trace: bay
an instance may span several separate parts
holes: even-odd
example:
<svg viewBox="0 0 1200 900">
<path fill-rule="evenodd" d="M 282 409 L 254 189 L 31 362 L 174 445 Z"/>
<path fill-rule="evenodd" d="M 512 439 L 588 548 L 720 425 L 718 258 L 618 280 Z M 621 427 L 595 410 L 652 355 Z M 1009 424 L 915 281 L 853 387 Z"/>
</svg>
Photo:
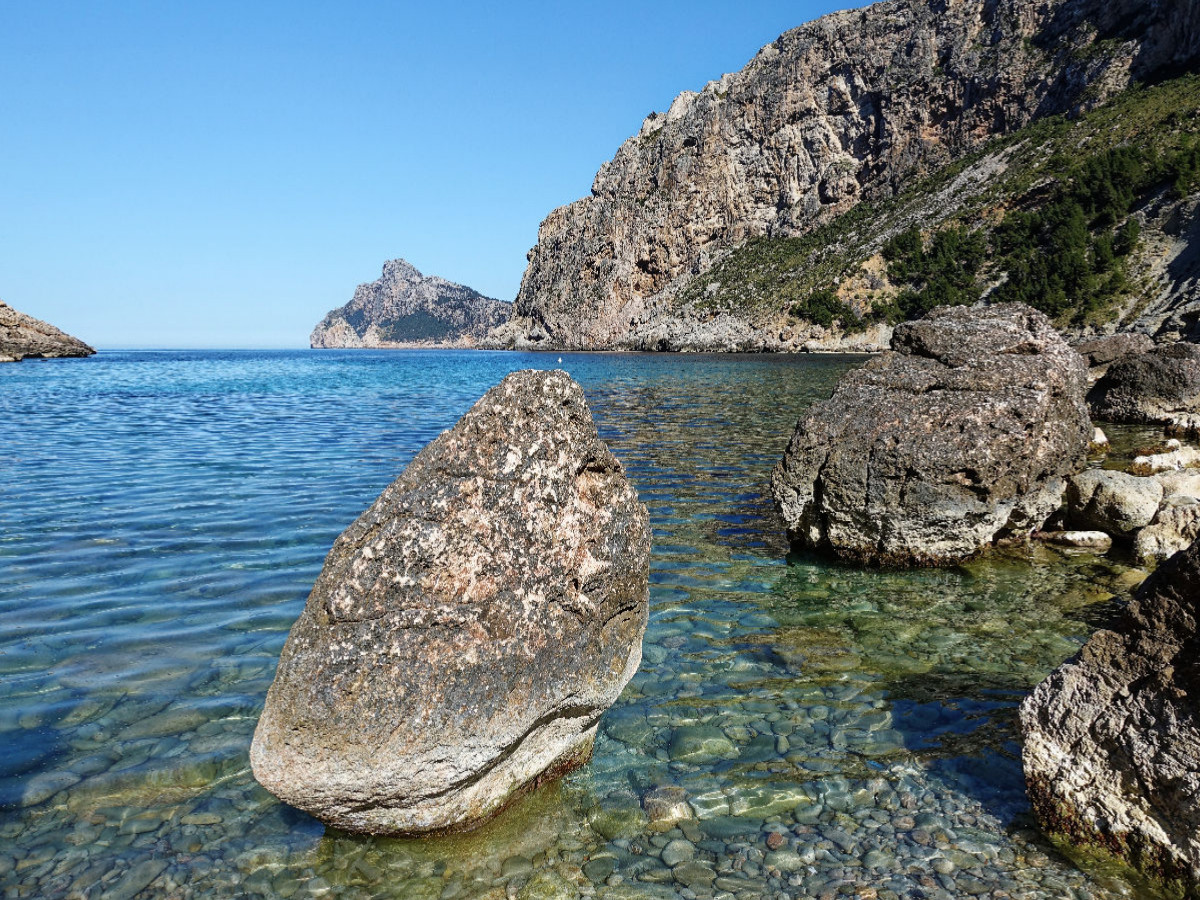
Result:
<svg viewBox="0 0 1200 900">
<path fill-rule="evenodd" d="M 31 361 L 0 367 L 0 889 L 5 897 L 640 897 L 962 896 L 996 894 L 1031 898 L 1152 896 L 1118 872 L 1064 858 L 1034 831 L 1021 781 L 1016 708 L 1029 689 L 1080 646 L 1142 573 L 1093 554 L 1022 548 L 951 569 L 904 572 L 853 569 L 789 553 L 769 498 L 769 476 L 799 415 L 862 358 L 611 354 L 527 354 L 454 351 L 103 352 L 87 360 Z M 654 532 L 650 623 L 641 670 L 604 720 L 592 763 L 470 834 L 427 840 L 364 838 L 332 832 L 258 788 L 249 771 L 247 749 L 281 646 L 334 539 L 423 447 L 509 370 L 562 367 L 582 384 L 601 429 L 649 508 Z M 641 797 L 659 787 L 683 788 L 696 818 L 675 824 L 649 821 Z"/>
</svg>

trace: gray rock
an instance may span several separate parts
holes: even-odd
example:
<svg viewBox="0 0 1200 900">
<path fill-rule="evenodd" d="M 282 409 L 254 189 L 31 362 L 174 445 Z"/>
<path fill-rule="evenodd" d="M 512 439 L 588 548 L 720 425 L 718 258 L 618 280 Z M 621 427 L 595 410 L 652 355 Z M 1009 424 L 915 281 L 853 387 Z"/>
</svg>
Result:
<svg viewBox="0 0 1200 900">
<path fill-rule="evenodd" d="M 647 816 L 651 822 L 673 822 L 694 818 L 694 813 L 688 801 L 688 791 L 676 786 L 666 786 L 652 789 L 643 796 L 642 804 Z"/>
<path fill-rule="evenodd" d="M 1061 500 L 1066 478 L 1083 465 L 1092 431 L 1084 403 L 1086 372 L 1081 357 L 1068 347 L 1043 315 L 1019 304 L 991 307 L 938 309 L 922 320 L 897 326 L 891 351 L 844 377 L 829 400 L 814 405 L 797 426 L 784 457 L 773 473 L 773 493 L 793 541 L 855 560 L 901 564 L 939 564 L 967 557 L 1001 537 L 1027 534 L 1042 525 Z"/>
<path fill-rule="evenodd" d="M 381 277 L 375 282 L 359 285 L 349 303 L 330 312 L 316 327 L 309 338 L 312 348 L 386 348 L 418 345 L 439 346 L 471 346 L 492 328 L 508 320 L 513 304 L 484 296 L 471 288 L 434 276 L 427 277 L 402 258 L 385 262 Z"/>
<path fill-rule="evenodd" d="M 1084 357 L 1089 368 L 1105 367 L 1117 360 L 1130 355 L 1144 353 L 1152 349 L 1154 345 L 1152 340 L 1148 335 L 1137 333 L 1127 333 L 1109 335 L 1077 344 L 1074 348 Z"/>
<path fill-rule="evenodd" d="M 1107 421 L 1146 424 L 1168 424 L 1182 414 L 1200 413 L 1200 346 L 1187 343 L 1173 343 L 1157 347 L 1146 353 L 1128 356 L 1113 363 L 1088 394 L 1088 402 L 1095 418 Z"/>
<path fill-rule="evenodd" d="M 0 362 L 13 362 L 28 358 L 87 357 L 96 352 L 93 348 L 47 323 L 20 312 L 0 300 Z"/>
<path fill-rule="evenodd" d="M 1035 538 L 1044 542 L 1063 546 L 1102 551 L 1108 550 L 1114 544 L 1111 536 L 1101 531 L 1048 531 L 1035 533 Z"/>
<path fill-rule="evenodd" d="M 682 726 L 674 730 L 669 748 L 669 752 L 672 760 L 701 764 L 724 758 L 730 758 L 737 755 L 736 747 L 720 728 L 709 726 Z"/>
<path fill-rule="evenodd" d="M 1163 499 L 1163 486 L 1158 480 L 1117 471 L 1093 469 L 1077 474 L 1069 480 L 1065 498 L 1069 520 L 1080 528 L 1100 531 L 1115 535 L 1129 535 L 1151 523 Z"/>
<path fill-rule="evenodd" d="M 1185 549 L 1200 537 L 1200 502 L 1196 498 L 1176 496 L 1165 502 L 1149 525 L 1138 532 L 1134 540 L 1134 553 L 1139 562 L 1150 564 L 1167 558 Z"/>
<path fill-rule="evenodd" d="M 1200 545 L 1194 544 L 1162 565 L 1141 587 L 1115 629 L 1097 632 L 1078 655 L 1054 671 L 1021 706 L 1021 722 L 1025 737 L 1023 756 L 1027 786 L 1034 808 L 1045 830 L 1079 843 L 1115 853 L 1152 876 L 1178 882 L 1191 892 L 1200 887 L 1200 644 Z"/>
<path fill-rule="evenodd" d="M 692 843 L 684 839 L 680 838 L 671 841 L 662 848 L 661 855 L 662 862 L 669 867 L 674 867 L 686 861 L 690 860 L 695 856 L 696 848 Z"/>
<path fill-rule="evenodd" d="M 372 833 L 419 833 L 472 827 L 496 812 L 525 790 L 588 759 L 599 718 L 636 671 L 647 617 L 649 536 L 648 515 L 609 449 L 600 441 L 580 387 L 564 373 L 526 371 L 512 374 L 490 391 L 451 429 L 427 446 L 367 511 L 338 538 L 283 651 L 251 749 L 251 764 L 259 782 L 283 800 L 341 828 Z"/>
</svg>

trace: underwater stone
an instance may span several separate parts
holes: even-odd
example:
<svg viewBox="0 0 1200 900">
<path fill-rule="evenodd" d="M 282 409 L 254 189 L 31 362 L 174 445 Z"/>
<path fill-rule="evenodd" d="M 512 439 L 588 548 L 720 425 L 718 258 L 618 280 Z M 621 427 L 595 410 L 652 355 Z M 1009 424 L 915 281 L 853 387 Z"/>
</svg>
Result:
<svg viewBox="0 0 1200 900">
<path fill-rule="evenodd" d="M 563 372 L 522 371 L 510 375 L 490 391 L 453 427 L 426 447 L 363 515 L 337 539 L 286 644 L 250 749 L 254 775 L 275 796 L 339 828 L 368 833 L 425 833 L 474 827 L 523 792 L 588 760 L 599 720 L 638 668 L 648 609 L 649 517 L 614 455 L 599 438 L 581 388 Z"/>
<path fill-rule="evenodd" d="M 1195 544 L 1164 563 L 1138 590 L 1120 622 L 1111 630 L 1097 631 L 1080 652 L 1039 685 L 1021 706 L 1021 722 L 1025 737 L 1023 756 L 1026 782 L 1034 809 L 1045 830 L 1080 844 L 1112 852 L 1152 876 L 1176 883 L 1191 893 L 1200 888 L 1200 633 L 1200 544 Z"/>
<path fill-rule="evenodd" d="M 1083 359 L 1068 347 L 1045 316 L 1020 303 L 985 307 L 937 308 L 923 319 L 897 326 L 890 351 L 845 376 L 829 400 L 815 404 L 797 425 L 787 451 L 773 473 L 773 494 L 793 542 L 857 561 L 896 564 L 942 564 L 966 558 L 1000 538 L 1025 536 L 1042 525 L 1059 505 L 1067 477 L 1082 468 L 1093 430 L 1084 401 L 1087 379 Z"/>
</svg>

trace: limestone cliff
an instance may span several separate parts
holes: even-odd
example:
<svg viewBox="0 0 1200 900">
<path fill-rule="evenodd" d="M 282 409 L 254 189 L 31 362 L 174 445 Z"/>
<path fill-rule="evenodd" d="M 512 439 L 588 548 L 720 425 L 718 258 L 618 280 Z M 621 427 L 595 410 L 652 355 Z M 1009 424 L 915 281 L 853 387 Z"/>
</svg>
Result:
<svg viewBox="0 0 1200 900">
<path fill-rule="evenodd" d="M 1128 86 L 1132 79 L 1175 73 L 1194 64 L 1200 44 L 1200 8 L 1189 0 L 889 0 L 864 9 L 833 14 L 786 33 L 758 53 L 745 68 L 676 98 L 666 113 L 653 113 L 597 174 L 590 196 L 552 212 L 542 224 L 516 301 L 513 320 L 488 338 L 496 346 L 787 349 L 777 315 L 680 309 L 680 288 L 749 239 L 802 235 L 866 201 L 896 196 L 917 178 L 1041 117 L 1091 108 Z"/>
<path fill-rule="evenodd" d="M 486 297 L 471 288 L 434 276 L 425 276 L 402 258 L 385 262 L 380 280 L 359 286 L 348 304 L 331 312 L 315 327 L 310 339 L 312 348 L 383 348 L 413 346 L 471 346 L 491 328 L 506 321 L 511 313 L 512 303 Z"/>
<path fill-rule="evenodd" d="M 93 348 L 53 326 L 18 311 L 0 300 L 0 362 L 13 362 L 26 358 L 83 357 L 92 355 L 96 352 Z"/>
</svg>

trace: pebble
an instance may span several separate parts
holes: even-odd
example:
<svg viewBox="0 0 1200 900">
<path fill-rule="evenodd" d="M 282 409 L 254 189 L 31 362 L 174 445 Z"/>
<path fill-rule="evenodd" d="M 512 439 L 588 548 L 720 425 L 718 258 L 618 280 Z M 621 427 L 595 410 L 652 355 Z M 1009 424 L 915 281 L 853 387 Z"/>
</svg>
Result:
<svg viewBox="0 0 1200 900">
<path fill-rule="evenodd" d="M 695 856 L 696 848 L 690 841 L 681 838 L 670 841 L 661 851 L 660 858 L 665 865 L 673 868 L 683 862 L 691 859 Z"/>
</svg>

